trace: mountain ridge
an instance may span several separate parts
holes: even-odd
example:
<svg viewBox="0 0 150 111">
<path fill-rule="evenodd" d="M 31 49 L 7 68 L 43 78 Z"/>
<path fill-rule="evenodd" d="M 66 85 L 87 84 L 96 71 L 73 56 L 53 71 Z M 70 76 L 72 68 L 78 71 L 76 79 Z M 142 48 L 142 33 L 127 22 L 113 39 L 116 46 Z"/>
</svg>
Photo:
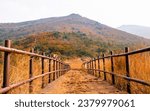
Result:
<svg viewBox="0 0 150 111">
<path fill-rule="evenodd" d="M 113 42 L 121 44 L 123 43 L 126 44 L 142 44 L 149 45 L 149 42 L 150 40 L 139 37 L 135 35 L 124 32 L 117 29 L 112 28 L 106 25 L 100 23 L 96 21 L 89 19 L 78 14 L 71 14 L 67 16 L 58 17 L 54 17 L 36 20 L 29 21 L 16 23 L 4 23 L 0 24 L 0 39 L 4 40 L 5 39 L 14 38 L 18 38 L 32 34 L 35 34 L 45 32 L 57 32 L 68 33 L 72 32 L 79 33 L 87 35 L 87 37 L 97 40 L 98 39 L 105 42 Z"/>
<path fill-rule="evenodd" d="M 138 36 L 140 36 L 150 39 L 150 27 L 146 26 L 134 25 L 123 25 L 119 27 L 118 28 L 118 29 L 129 33 L 134 34 Z"/>
</svg>

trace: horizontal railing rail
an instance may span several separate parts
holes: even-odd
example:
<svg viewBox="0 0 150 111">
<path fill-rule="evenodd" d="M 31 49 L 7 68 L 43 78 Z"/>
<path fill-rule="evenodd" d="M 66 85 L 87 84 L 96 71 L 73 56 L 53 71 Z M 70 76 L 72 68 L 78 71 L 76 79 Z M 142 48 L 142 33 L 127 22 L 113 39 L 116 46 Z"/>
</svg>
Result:
<svg viewBox="0 0 150 111">
<path fill-rule="evenodd" d="M 87 69 L 90 70 L 94 70 L 100 72 L 98 71 L 103 72 L 105 72 L 107 74 L 113 75 L 117 77 L 123 78 L 130 81 L 137 82 L 144 85 L 150 86 L 150 82 L 148 82 L 138 79 L 129 77 L 115 73 L 102 70 L 94 69 Z"/>
<path fill-rule="evenodd" d="M 30 82 L 37 79 L 45 76 L 56 72 L 63 71 L 67 71 L 67 69 L 62 69 L 64 70 L 59 70 L 45 73 L 41 75 L 36 76 L 26 80 L 20 82 L 15 84 L 9 85 L 11 86 L 6 87 L 1 90 L 0 89 L 0 94 L 6 93 L 7 92 L 12 89 L 20 86 Z"/>
<path fill-rule="evenodd" d="M 8 48 L 3 46 L 0 46 L 0 51 L 3 52 L 14 53 L 18 54 L 22 54 L 35 57 L 40 57 L 45 59 L 49 59 L 57 61 L 59 61 L 55 58 L 46 56 L 34 53 L 20 50 L 12 48 Z M 66 64 L 60 61 L 58 62 L 61 62 L 62 64 Z"/>
<path fill-rule="evenodd" d="M 99 56 L 83 63 L 82 67 L 86 70 L 87 70 L 88 73 L 95 75 L 97 72 L 100 78 L 100 72 L 103 72 L 104 76 L 103 76 L 105 81 L 108 78 L 106 78 L 107 76 L 105 75 L 110 74 L 111 76 L 112 85 L 113 84 L 115 84 L 115 77 L 119 77 L 124 79 L 127 80 L 127 92 L 130 93 L 131 93 L 131 88 L 130 83 L 131 81 L 134 82 L 148 86 L 150 86 L 150 81 L 140 80 L 142 79 L 132 78 L 130 75 L 130 70 L 129 72 L 130 66 L 129 55 L 131 55 L 145 52 L 150 51 L 150 47 L 145 48 L 129 52 L 127 46 L 125 49 L 125 53 L 117 54 L 113 54 L 111 50 L 110 53 L 111 51 L 111 55 L 105 56 L 104 53 L 101 57 Z M 126 73 L 123 74 L 123 75 L 115 73 L 114 72 L 114 62 L 113 58 L 118 57 L 123 57 L 121 56 L 125 57 L 125 67 Z M 110 65 L 111 63 L 111 71 L 106 71 L 106 60 L 104 59 L 109 58 L 111 62 Z M 102 69 L 100 67 L 100 59 L 102 63 L 103 64 Z"/>
<path fill-rule="evenodd" d="M 0 89 L 0 93 L 2 94 L 7 93 L 11 90 L 27 83 L 29 83 L 29 93 L 32 93 L 33 91 L 33 80 L 37 79 L 42 77 L 42 81 L 41 88 L 44 88 L 44 77 L 47 75 L 49 75 L 48 79 L 48 83 L 55 80 L 56 79 L 60 76 L 64 74 L 69 70 L 70 70 L 70 65 L 63 62 L 61 60 L 54 57 L 46 56 L 44 52 L 42 55 L 34 53 L 34 49 L 31 50 L 31 52 L 27 52 L 27 51 L 20 50 L 13 48 L 11 48 L 11 42 L 10 40 L 6 40 L 5 42 L 5 46 L 0 46 L 0 52 L 4 52 L 4 56 L 3 73 L 3 78 L 2 89 Z M 29 79 L 19 82 L 12 84 L 10 84 L 10 55 L 11 53 L 18 54 L 26 55 L 30 57 L 29 62 Z M 33 65 L 33 59 L 34 57 L 38 57 L 41 58 L 41 68 L 42 72 L 38 72 L 42 74 L 40 75 L 34 76 L 33 73 L 34 72 Z M 48 66 L 48 72 L 44 72 L 45 68 L 45 61 L 43 61 L 47 59 L 48 61 L 49 59 Z M 52 76 L 53 78 L 50 77 Z"/>
</svg>

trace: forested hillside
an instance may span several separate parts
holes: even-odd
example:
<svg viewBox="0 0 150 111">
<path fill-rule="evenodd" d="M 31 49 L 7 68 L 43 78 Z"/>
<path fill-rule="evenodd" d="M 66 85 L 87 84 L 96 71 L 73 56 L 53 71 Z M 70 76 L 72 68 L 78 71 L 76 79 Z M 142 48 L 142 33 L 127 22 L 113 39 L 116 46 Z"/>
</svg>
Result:
<svg viewBox="0 0 150 111">
<path fill-rule="evenodd" d="M 132 44 L 132 47 L 137 48 L 137 45 L 133 46 L 133 44 L 129 42 L 127 45 L 125 42 L 112 42 L 114 41 L 108 42 L 104 41 L 100 39 L 96 39 L 96 40 L 91 38 L 85 34 L 80 32 L 76 33 L 72 32 L 73 33 L 52 32 L 44 32 L 42 33 L 34 34 L 21 38 L 14 40 L 13 47 L 14 47 L 25 50 L 29 50 L 34 47 L 35 51 L 42 52 L 46 52 L 46 54 L 54 53 L 66 57 L 74 57 L 79 56 L 77 57 L 88 56 L 88 57 L 97 56 L 98 54 L 105 53 L 109 53 L 109 50 L 115 50 L 120 49 L 118 50 L 124 49 L 125 46 L 131 46 Z M 140 46 L 139 43 L 138 46 Z"/>
</svg>

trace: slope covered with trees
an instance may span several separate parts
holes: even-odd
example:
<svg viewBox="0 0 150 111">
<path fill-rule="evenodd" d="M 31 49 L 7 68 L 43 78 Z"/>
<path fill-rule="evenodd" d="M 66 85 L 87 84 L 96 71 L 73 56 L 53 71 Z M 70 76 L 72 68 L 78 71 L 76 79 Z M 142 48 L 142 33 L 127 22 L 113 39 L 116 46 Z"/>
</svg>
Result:
<svg viewBox="0 0 150 111">
<path fill-rule="evenodd" d="M 132 42 L 127 44 L 123 42 L 107 42 L 100 39 L 96 39 L 96 40 L 91 38 L 85 34 L 80 32 L 76 33 L 72 32 L 73 33 L 52 32 L 44 32 L 42 33 L 34 34 L 20 38 L 14 41 L 13 46 L 13 47 L 29 51 L 29 49 L 33 48 L 36 50 L 34 51 L 42 52 L 46 52 L 46 54 L 54 53 L 66 57 L 74 57 L 78 56 L 79 57 L 86 56 L 90 57 L 95 56 L 99 55 L 97 54 L 106 53 L 110 51 L 108 50 L 122 49 L 126 46 L 130 46 L 134 47 L 132 43 Z M 137 46 L 136 44 L 135 47 Z"/>
</svg>

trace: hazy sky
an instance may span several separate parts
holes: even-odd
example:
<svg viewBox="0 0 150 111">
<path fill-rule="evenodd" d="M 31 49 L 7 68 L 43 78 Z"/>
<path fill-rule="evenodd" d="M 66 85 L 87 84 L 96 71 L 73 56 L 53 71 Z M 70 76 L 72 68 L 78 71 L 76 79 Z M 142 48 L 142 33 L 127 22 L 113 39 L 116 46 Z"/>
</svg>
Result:
<svg viewBox="0 0 150 111">
<path fill-rule="evenodd" d="M 72 13 L 77 13 L 85 17 L 95 20 L 99 22 L 113 27 L 117 27 L 124 24 L 130 24 L 139 25 L 150 26 L 150 0 L 0 0 L 0 22 L 18 22 L 37 19 L 43 18 L 47 17 L 62 16 L 68 15 Z"/>
</svg>

